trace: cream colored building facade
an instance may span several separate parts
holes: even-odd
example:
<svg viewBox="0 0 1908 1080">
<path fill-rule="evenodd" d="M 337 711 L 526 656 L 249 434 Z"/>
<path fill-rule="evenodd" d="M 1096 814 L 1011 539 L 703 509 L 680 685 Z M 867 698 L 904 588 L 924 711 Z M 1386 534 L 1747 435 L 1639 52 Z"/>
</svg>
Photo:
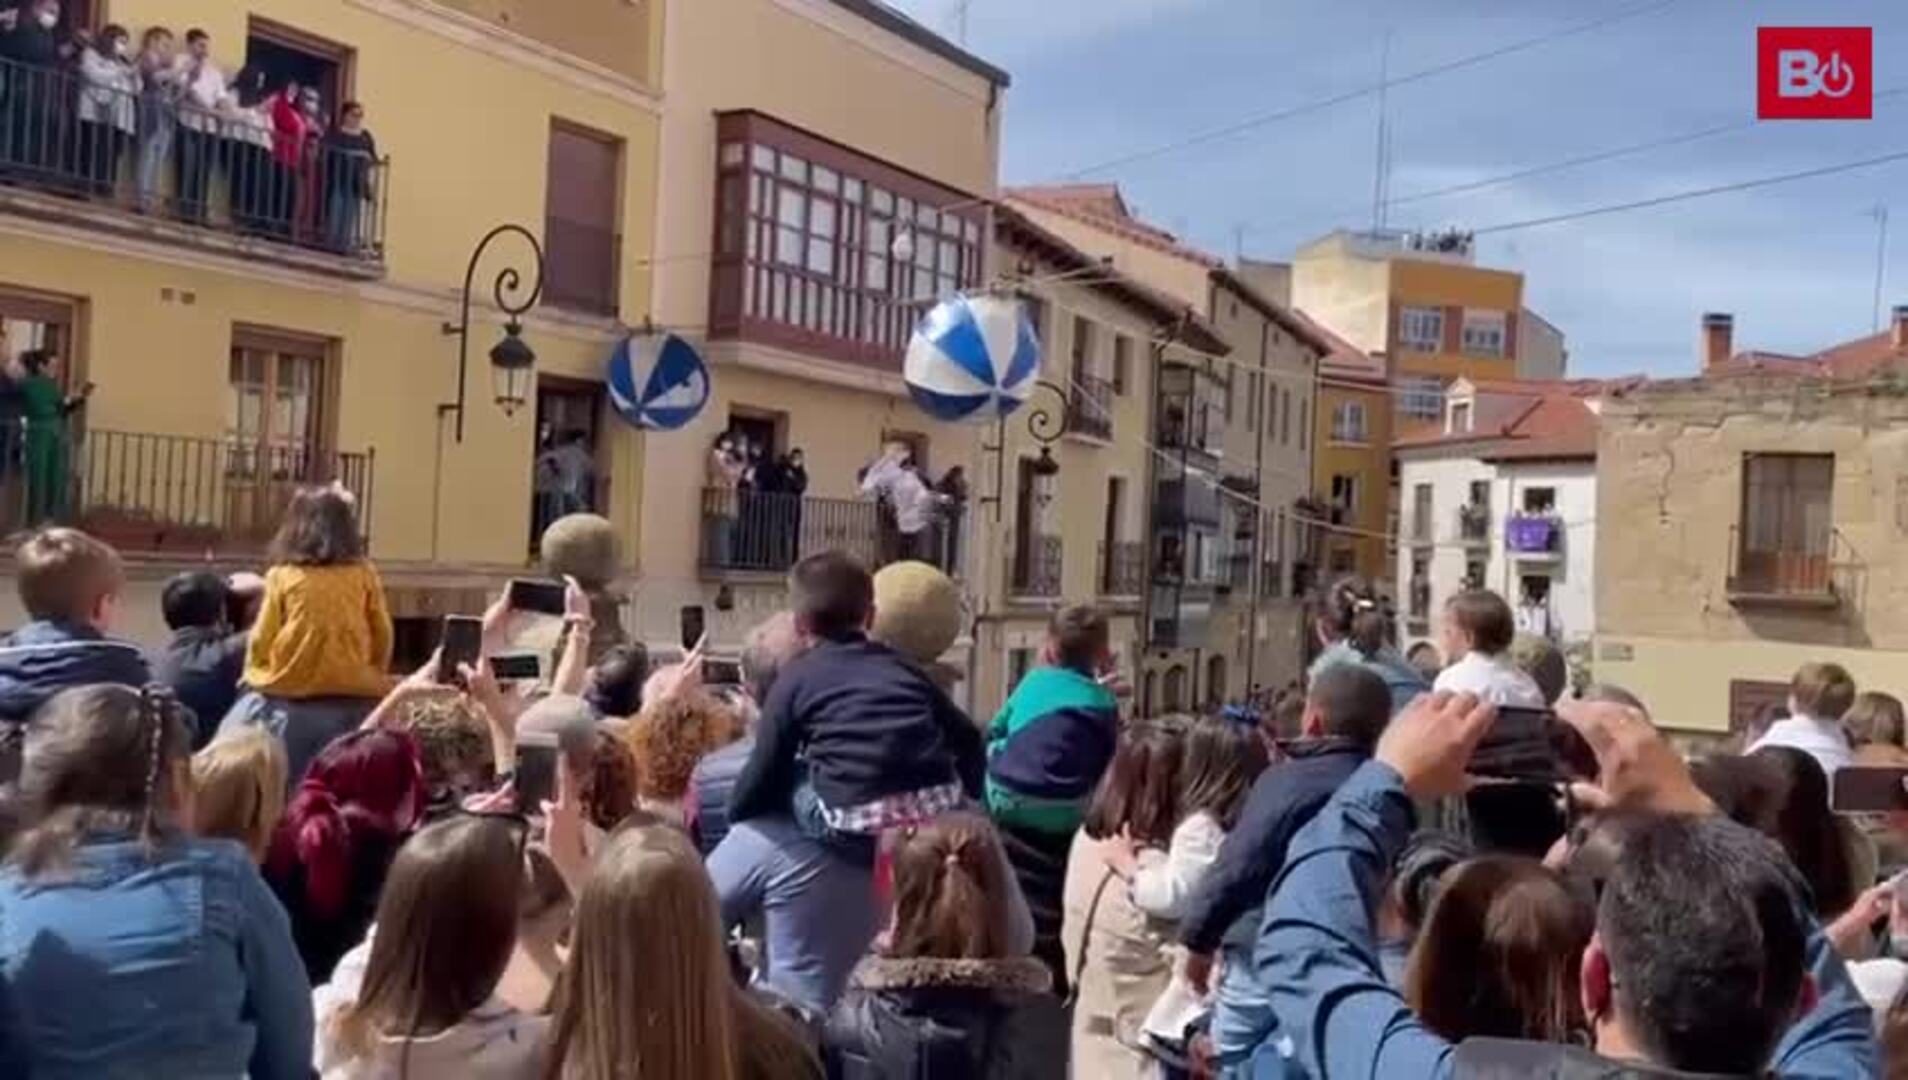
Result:
<svg viewBox="0 0 1908 1080">
<path fill-rule="evenodd" d="M 1156 388 L 1150 440 L 1155 448 L 1147 635 L 1138 688 L 1140 709 L 1148 714 L 1214 706 L 1298 679 L 1303 661 L 1302 599 L 1315 539 L 1293 511 L 1310 494 L 1313 442 L 1309 437 L 1319 361 L 1330 347 L 1315 328 L 1268 291 L 1282 287 L 1277 274 L 1258 267 L 1236 272 L 1134 216 L 1112 184 L 1009 190 L 1007 203 L 1115 269 L 1169 296 L 1209 323 L 1224 352 L 1191 364 L 1172 362 Z"/>
<path fill-rule="evenodd" d="M 1908 402 L 1892 382 L 1751 375 L 1657 383 L 1608 397 L 1602 405 L 1598 459 L 1595 679 L 1627 687 L 1648 703 L 1658 723 L 1668 728 L 1719 735 L 1740 731 L 1786 697 L 1786 684 L 1799 665 L 1815 659 L 1843 664 L 1862 687 L 1902 695 L 1908 687 Z"/>
<path fill-rule="evenodd" d="M 863 0 L 698 0 L 671 5 L 661 44 L 665 77 L 653 297 L 656 325 L 690 339 L 710 363 L 712 390 L 707 407 L 694 424 L 646 438 L 641 592 L 634 606 L 642 637 L 673 644 L 682 607 L 702 605 L 717 648 L 734 648 L 748 627 L 785 603 L 784 572 L 791 559 L 828 547 L 846 547 L 877 563 L 894 553 L 873 501 L 860 496 L 858 474 L 891 438 L 912 443 L 932 480 L 957 466 L 974 475 L 979 435 L 975 428 L 933 422 L 910 401 L 901 382 L 901 357 L 914 322 L 936 298 L 987 281 L 988 202 L 996 186 L 1000 113 L 1007 77 L 879 4 Z M 763 445 L 770 456 L 802 450 L 809 482 L 798 508 L 742 507 L 708 491 L 711 444 L 725 430 Z M 937 550 L 964 574 L 973 562 L 963 518 Z M 906 259 L 896 257 L 894 239 L 905 232 L 913 243 Z"/>
<path fill-rule="evenodd" d="M 247 200 L 270 149 L 234 136 L 207 141 L 212 180 L 192 199 L 169 162 L 153 213 L 137 214 L 131 152 L 88 198 L 53 193 L 66 159 L 50 156 L 37 176 L 10 169 L 0 187 L 0 323 L 10 360 L 26 348 L 51 348 L 70 390 L 92 381 L 98 389 L 70 438 L 54 516 L 96 531 L 121 547 L 133 565 L 124 632 L 147 642 L 163 638 L 156 599 L 163 577 L 185 566 L 255 566 L 284 501 L 297 483 L 341 480 L 358 492 L 367 512 L 371 549 L 390 587 L 402 654 L 427 646 L 439 613 L 480 609 L 484 594 L 528 565 L 540 413 L 556 389 L 600 385 L 602 364 L 622 325 L 647 318 L 651 286 L 639 256 L 650 250 L 661 104 L 659 68 L 663 5 L 609 0 L 485 3 L 420 0 L 113 0 L 109 16 L 138 37 L 151 26 L 207 31 L 214 63 L 229 76 L 250 63 L 274 82 L 293 72 L 322 91 L 327 113 L 347 98 L 362 101 L 381 155 L 347 242 L 327 239 L 332 218 L 313 174 L 301 178 L 283 219 Z M 458 342 L 443 329 L 457 320 L 468 258 L 489 229 L 517 222 L 541 240 L 550 260 L 541 303 L 524 318 L 523 338 L 537 354 L 522 406 L 509 413 L 495 405 L 488 352 L 503 335 L 489 286 L 507 265 L 532 274 L 528 248 L 505 236 L 478 267 L 461 441 L 457 438 Z M 640 529 L 642 440 L 581 405 L 568 422 L 592 429 L 597 506 L 632 539 Z M 66 4 L 74 28 L 105 20 L 104 4 Z M 50 515 L 46 505 L 9 508 L 9 530 Z M 0 626 L 21 620 L 9 586 L 0 591 Z M 234 114 L 219 113 L 226 135 L 240 131 Z"/>
<path fill-rule="evenodd" d="M 1173 298 L 1115 271 L 1102 270 L 1095 259 L 1010 205 L 996 210 L 996 257 L 1008 281 L 1018 290 L 1044 346 L 1043 388 L 988 436 L 976 476 L 972 535 L 984 555 L 974 569 L 976 612 L 974 714 L 978 720 L 993 715 L 1020 677 L 1037 664 L 1051 615 L 1067 603 L 1096 603 L 1110 614 L 1114 652 L 1127 679 L 1138 685 L 1146 641 L 1146 594 L 1152 584 L 1146 555 L 1156 507 L 1151 491 L 1155 467 L 1147 440 L 1160 365 L 1202 362 L 1219 344 L 1202 322 L 1186 326 L 1184 341 L 1163 341 L 1185 313 Z"/>
</svg>

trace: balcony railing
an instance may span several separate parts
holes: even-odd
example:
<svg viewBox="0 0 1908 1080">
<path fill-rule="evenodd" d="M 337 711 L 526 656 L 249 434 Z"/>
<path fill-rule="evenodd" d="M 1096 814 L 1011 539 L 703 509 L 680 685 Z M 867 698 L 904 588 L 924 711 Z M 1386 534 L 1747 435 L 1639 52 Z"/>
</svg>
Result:
<svg viewBox="0 0 1908 1080">
<path fill-rule="evenodd" d="M 1739 525 L 1730 528 L 1729 571 L 1725 585 L 1730 602 L 1738 606 L 1764 605 L 1814 607 L 1835 607 L 1853 592 L 1853 580 L 1862 567 L 1853 550 L 1839 530 L 1831 529 L 1821 550 L 1812 551 L 1789 548 L 1752 548 Z"/>
<path fill-rule="evenodd" d="M 273 128 L 270 103 L 205 110 L 188 103 L 171 104 L 122 89 L 91 84 L 66 71 L 0 59 L 0 187 L 32 189 L 105 207 L 166 217 L 186 225 L 374 263 L 383 261 L 390 160 L 310 138 L 292 147 Z"/>
<path fill-rule="evenodd" d="M 1470 546 L 1487 546 L 1490 541 L 1490 511 L 1488 505 L 1475 503 L 1467 503 L 1458 509 L 1458 535 L 1461 542 Z"/>
<path fill-rule="evenodd" d="M 1110 544 L 1101 544 L 1099 572 L 1097 578 L 1101 595 L 1108 597 L 1137 597 L 1142 595 L 1145 585 L 1146 552 L 1144 543 L 1139 541 L 1117 541 Z"/>
<path fill-rule="evenodd" d="M 1057 598 L 1063 593 L 1063 546 L 1061 537 L 1042 534 L 1023 534 L 1016 537 L 1011 568 L 1010 591 L 1013 596 L 1038 599 Z"/>
<path fill-rule="evenodd" d="M 340 482 L 358 498 L 361 525 L 369 536 L 373 516 L 374 453 L 335 453 L 294 446 L 267 446 L 231 440 L 92 429 L 78 436 L 26 426 L 0 429 L 0 527 L 10 533 L 51 524 L 73 524 L 129 552 L 192 555 L 260 551 L 276 531 L 292 496 L 300 486 Z"/>
<path fill-rule="evenodd" d="M 1527 514 L 1511 514 L 1505 526 L 1506 547 L 1514 556 L 1530 559 L 1554 558 L 1561 554 L 1564 535 L 1563 521 L 1554 514 Z"/>
<path fill-rule="evenodd" d="M 1105 441 L 1111 440 L 1113 429 L 1112 412 L 1115 395 L 1110 381 L 1087 375 L 1074 375 L 1068 397 L 1066 415 L 1067 433 L 1081 435 Z"/>
<path fill-rule="evenodd" d="M 903 534 L 883 506 L 868 500 L 823 498 L 719 488 L 703 489 L 700 562 L 705 571 L 785 573 L 801 558 L 827 551 L 846 551 L 872 569 L 910 559 L 928 562 L 950 573 L 959 573 L 960 510 L 945 511 L 919 533 Z"/>
</svg>

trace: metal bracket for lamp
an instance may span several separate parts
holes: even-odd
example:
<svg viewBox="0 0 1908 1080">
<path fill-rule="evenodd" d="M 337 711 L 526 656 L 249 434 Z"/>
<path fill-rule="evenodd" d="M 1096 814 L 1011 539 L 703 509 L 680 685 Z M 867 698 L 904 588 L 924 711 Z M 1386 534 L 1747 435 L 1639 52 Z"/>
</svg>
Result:
<svg viewBox="0 0 1908 1080">
<path fill-rule="evenodd" d="M 461 294 L 459 322 L 443 324 L 443 334 L 460 338 L 456 402 L 439 404 L 438 415 L 456 414 L 455 442 L 463 443 L 467 396 L 467 374 L 471 324 L 472 292 L 478 267 L 491 242 L 506 234 L 520 237 L 528 246 L 533 257 L 530 284 L 526 291 L 522 272 L 513 264 L 499 271 L 491 289 L 496 306 L 505 315 L 504 336 L 489 352 L 494 380 L 499 374 L 504 378 L 497 388 L 496 401 L 508 417 L 526 403 L 526 394 L 517 381 L 526 377 L 536 361 L 534 350 L 523 339 L 520 317 L 536 305 L 541 295 L 545 269 L 544 251 L 535 235 L 522 225 L 506 224 L 495 227 L 479 241 L 469 260 Z"/>
<path fill-rule="evenodd" d="M 1039 379 L 1034 385 L 1033 392 L 1046 391 L 1058 398 L 1060 403 L 1056 412 L 1050 412 L 1046 406 L 1034 406 L 1026 414 L 1027 435 L 1039 446 L 1039 456 L 1029 465 L 1034 475 L 1041 478 L 1053 477 L 1061 470 L 1051 451 L 1051 446 L 1062 438 L 1068 430 L 1066 407 L 1069 395 L 1058 384 Z M 981 497 L 977 502 L 991 506 L 993 520 L 998 522 L 1003 498 L 1007 450 L 1006 425 L 1008 417 L 1002 417 L 996 424 L 996 441 L 992 444 L 982 443 L 980 449 L 995 456 L 995 470 L 994 495 Z"/>
</svg>

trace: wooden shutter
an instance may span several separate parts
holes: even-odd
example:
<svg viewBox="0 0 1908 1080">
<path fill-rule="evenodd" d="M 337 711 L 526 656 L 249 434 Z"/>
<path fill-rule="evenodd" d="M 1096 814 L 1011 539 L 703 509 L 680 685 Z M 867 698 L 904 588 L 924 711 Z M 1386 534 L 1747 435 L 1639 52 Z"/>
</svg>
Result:
<svg viewBox="0 0 1908 1080">
<path fill-rule="evenodd" d="M 551 128 L 547 169 L 545 244 L 546 252 L 546 299 L 556 305 L 611 316 L 618 311 L 620 242 L 617 226 L 621 184 L 621 141 L 558 123 Z"/>
</svg>

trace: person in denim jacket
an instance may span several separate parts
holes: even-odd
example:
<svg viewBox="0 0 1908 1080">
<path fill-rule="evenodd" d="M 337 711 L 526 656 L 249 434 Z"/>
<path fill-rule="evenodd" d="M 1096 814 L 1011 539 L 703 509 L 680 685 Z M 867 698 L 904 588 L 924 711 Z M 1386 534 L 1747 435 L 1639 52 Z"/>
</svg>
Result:
<svg viewBox="0 0 1908 1080">
<path fill-rule="evenodd" d="M 15 1033 L 26 1054 L 27 1073 L 38 1080 L 248 1076 L 268 1080 L 306 1080 L 314 1048 L 311 998 L 287 918 L 242 847 L 231 841 L 187 837 L 179 826 L 190 815 L 189 731 L 180 706 L 162 689 L 93 685 L 65 691 L 48 703 L 28 725 L 19 795 L 24 825 L 0 875 L 0 978 L 10 985 Z"/>
</svg>

